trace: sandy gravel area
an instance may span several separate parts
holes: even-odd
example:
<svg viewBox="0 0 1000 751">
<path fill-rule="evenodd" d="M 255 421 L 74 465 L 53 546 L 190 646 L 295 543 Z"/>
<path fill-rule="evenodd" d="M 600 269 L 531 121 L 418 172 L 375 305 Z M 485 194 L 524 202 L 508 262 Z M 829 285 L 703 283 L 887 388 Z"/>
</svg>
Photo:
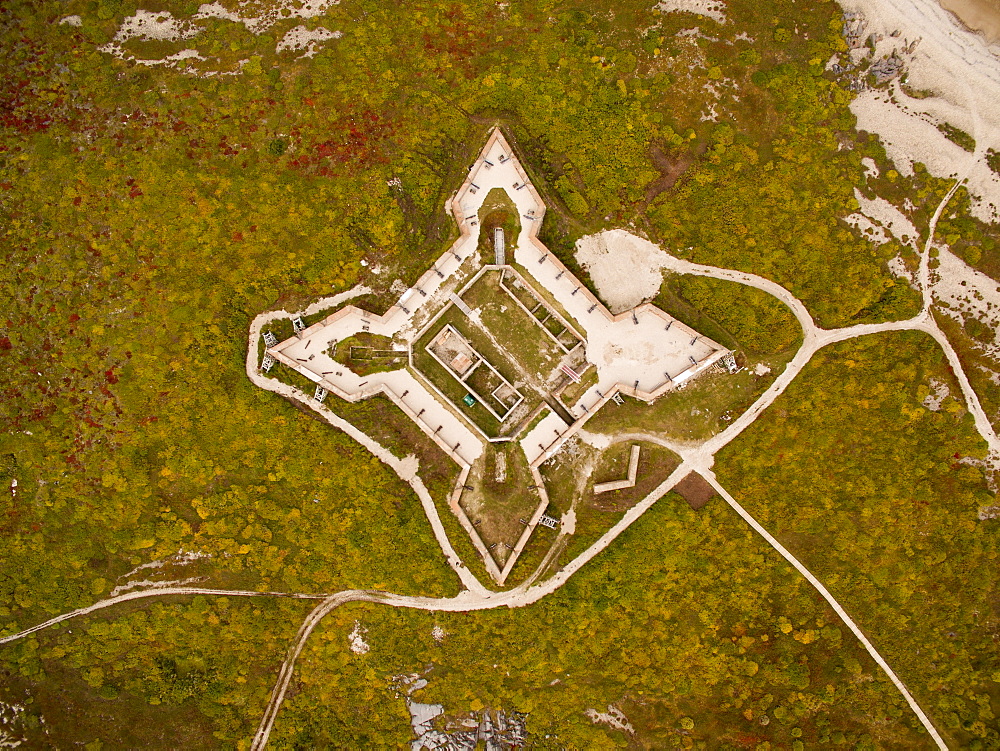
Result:
<svg viewBox="0 0 1000 751">
<path fill-rule="evenodd" d="M 338 31 L 331 31 L 323 27 L 318 27 L 312 31 L 303 25 L 299 25 L 286 33 L 276 46 L 276 51 L 280 52 L 285 50 L 296 51 L 305 51 L 301 57 L 309 58 L 314 56 L 319 50 L 319 44 L 327 40 L 341 38 L 342 32 Z"/>
<path fill-rule="evenodd" d="M 860 211 L 846 217 L 845 221 L 855 226 L 872 241 L 881 244 L 888 242 L 891 236 L 906 246 L 918 251 L 917 242 L 919 234 L 912 222 L 900 209 L 881 197 L 868 199 L 856 188 L 855 197 L 860 207 Z"/>
<path fill-rule="evenodd" d="M 589 274 L 595 285 L 599 296 L 613 314 L 617 314 L 631 309 L 656 296 L 663 282 L 662 270 L 669 262 L 669 256 L 655 244 L 623 230 L 611 230 L 582 238 L 577 241 L 575 258 Z"/>
<path fill-rule="evenodd" d="M 974 269 L 946 248 L 939 248 L 938 255 L 939 266 L 932 270 L 931 276 L 933 297 L 943 308 L 946 313 L 960 321 L 963 315 L 975 318 L 987 324 L 996 332 L 1000 324 L 1000 284 L 985 274 Z M 991 346 L 985 345 L 981 348 L 1000 363 L 1000 348 L 995 343 Z"/>
</svg>

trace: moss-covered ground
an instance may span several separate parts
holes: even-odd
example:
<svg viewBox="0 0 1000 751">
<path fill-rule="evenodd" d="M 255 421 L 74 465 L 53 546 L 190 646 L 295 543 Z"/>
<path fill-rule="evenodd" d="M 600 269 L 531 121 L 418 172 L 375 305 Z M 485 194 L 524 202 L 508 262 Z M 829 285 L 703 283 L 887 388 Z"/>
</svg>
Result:
<svg viewBox="0 0 1000 751">
<path fill-rule="evenodd" d="M 458 229 L 442 207 L 463 180 L 491 126 L 501 125 L 548 207 L 540 236 L 575 273 L 574 240 L 598 229 L 629 226 L 690 260 L 755 272 L 789 287 L 824 326 L 909 317 L 916 296 L 884 266 L 900 247 L 869 243 L 843 221 L 859 189 L 905 207 L 921 232 L 948 185 L 918 168 L 906 179 L 893 170 L 875 136 L 856 132 L 850 92 L 823 70 L 826 59 L 844 50 L 839 7 L 831 2 L 728 0 L 726 25 L 685 13 L 660 13 L 652 1 L 386 4 L 372 0 L 333 2 L 308 19 L 291 6 L 258 35 L 236 20 L 193 18 L 198 4 L 163 1 L 8 0 L 0 13 L 0 308 L 0 629 L 7 634 L 103 597 L 132 579 L 198 576 L 205 585 L 314 591 L 377 587 L 436 597 L 458 591 L 417 500 L 405 483 L 340 433 L 246 380 L 246 331 L 259 311 L 293 309 L 364 283 L 372 290 L 357 302 L 380 314 L 446 250 Z M 828 742 L 863 747 L 922 747 L 912 715 L 815 594 L 718 502 L 696 513 L 669 497 L 560 592 L 530 609 L 439 616 L 354 605 L 337 612 L 311 639 L 274 737 L 278 745 L 375 747 L 409 742 L 406 710 L 388 685 L 399 672 L 435 671 L 420 700 L 442 701 L 452 715 L 500 706 L 527 711 L 535 745 L 809 747 Z M 720 477 L 840 594 L 955 745 L 993 747 L 997 738 L 994 529 L 971 510 L 993 499 L 964 458 L 979 451 L 961 414 L 923 414 L 909 397 L 921 372 L 909 350 L 893 344 L 884 391 L 853 385 L 846 359 L 825 389 L 794 391 L 720 461 Z M 0 649 L 0 701 L 23 704 L 17 732 L 33 745 L 238 747 L 257 724 L 281 653 L 307 606 L 266 601 L 230 604 L 221 598 L 112 610 Z M 117 59 L 102 50 L 138 10 L 169 12 L 197 34 L 173 41 L 132 38 L 122 48 L 145 59 L 196 50 L 173 67 Z M 996 230 L 971 222 L 961 207 L 938 226 L 973 264 L 996 266 Z M 344 411 L 399 453 L 413 441 L 378 402 Z M 776 327 L 769 313 L 736 330 L 711 309 L 711 296 L 689 284 L 680 294 L 753 353 L 754 326 Z M 582 712 L 619 705 L 637 728 L 634 740 L 591 722 Z M 311 57 L 277 43 L 299 25 L 330 32 Z M 429 486 L 448 488 L 455 466 L 421 451 Z M 354 620 L 363 621 L 372 650 L 366 658 L 345 647 Z M 719 417 L 753 397 L 750 384 L 718 408 Z M 785 461 L 761 468 L 773 440 Z M 865 179 L 864 158 L 874 159 L 882 177 Z M 680 426 L 685 407 L 658 420 Z M 181 564 L 181 551 L 207 556 Z M 434 624 L 453 636 L 435 642 Z M 170 559 L 164 569 L 134 569 Z"/>
<path fill-rule="evenodd" d="M 721 482 L 829 588 L 890 663 L 952 746 L 988 748 L 998 740 L 993 720 L 1000 698 L 995 678 L 1000 662 L 991 646 L 1000 633 L 994 571 L 1000 544 L 1000 532 L 994 520 L 979 517 L 980 509 L 995 502 L 975 464 L 986 450 L 961 402 L 949 396 L 936 412 L 921 403 L 931 377 L 945 383 L 955 395 L 958 387 L 938 346 L 925 334 L 910 332 L 869 337 L 821 350 L 800 377 L 750 429 L 718 456 L 715 471 Z"/>
</svg>

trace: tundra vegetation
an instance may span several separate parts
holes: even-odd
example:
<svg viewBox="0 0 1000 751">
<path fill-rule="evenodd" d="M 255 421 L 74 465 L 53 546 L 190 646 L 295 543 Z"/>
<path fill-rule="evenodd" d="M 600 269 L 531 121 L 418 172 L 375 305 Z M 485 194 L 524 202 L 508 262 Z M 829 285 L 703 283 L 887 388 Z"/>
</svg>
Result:
<svg viewBox="0 0 1000 751">
<path fill-rule="evenodd" d="M 917 295 L 885 268 L 900 246 L 866 241 L 841 219 L 856 208 L 855 186 L 905 207 L 921 233 L 948 184 L 919 172 L 905 179 L 892 170 L 877 139 L 854 129 L 849 92 L 824 72 L 825 60 L 844 47 L 838 6 L 830 1 L 728 0 L 724 26 L 704 17 L 655 11 L 654 2 L 415 2 L 402 8 L 375 0 L 343 0 L 308 18 L 275 12 L 266 30 L 223 18 L 193 19 L 199 4 L 174 0 L 5 0 L 0 18 L 0 365 L 0 630 L 8 634 L 107 596 L 130 582 L 184 580 L 219 588 L 314 592 L 366 587 L 441 597 L 459 589 L 412 490 L 353 441 L 247 381 L 244 370 L 249 319 L 264 309 L 294 310 L 360 283 L 372 291 L 355 302 L 379 313 L 453 240 L 457 229 L 442 209 L 492 125 L 501 124 L 549 206 L 541 237 L 572 269 L 574 240 L 602 228 L 630 226 L 689 260 L 755 272 L 787 286 L 825 327 L 909 317 L 918 309 Z M 912 749 L 928 742 L 900 697 L 814 592 L 717 499 L 696 513 L 673 494 L 552 597 L 522 611 L 443 615 L 358 605 L 333 612 L 310 642 L 274 737 L 280 745 L 401 745 L 410 732 L 394 675 L 431 671 L 418 699 L 443 702 L 451 718 L 486 709 L 526 712 L 534 745 L 712 745 L 802 748 L 825 742 Z M 719 461 L 722 480 L 817 571 L 859 619 L 941 728 L 969 748 L 997 746 L 998 686 L 995 521 L 974 512 L 989 502 L 980 472 L 962 459 L 982 453 L 959 404 L 930 413 L 916 390 L 927 372 L 948 376 L 935 349 L 914 335 L 834 347 Z M 246 743 L 262 713 L 276 671 L 307 602 L 178 597 L 119 606 L 0 648 L 0 701 L 24 706 L 11 730 L 36 746 L 227 748 Z M 672 290 L 721 326 L 744 351 L 780 358 L 800 335 L 767 301 L 728 312 L 710 282 L 681 280 Z M 444 509 L 455 468 L 384 400 L 330 406 L 401 456 L 415 452 L 436 502 Z M 123 40 L 124 61 L 100 50 L 139 9 L 172 14 L 198 32 L 182 40 Z M 960 237 L 968 261 L 996 274 L 997 230 L 969 219 L 960 202 L 938 229 Z M 330 32 L 307 55 L 278 42 L 297 26 Z M 585 710 L 623 710 L 636 735 L 590 721 Z M 484 581 L 467 538 L 443 512 L 455 548 Z M 347 650 L 355 620 L 367 628 L 368 654 Z M 975 384 L 998 405 L 997 387 L 984 377 Z M 865 178 L 864 157 L 874 159 L 883 177 Z M 170 66 L 143 63 L 195 50 Z M 265 13 L 267 2 L 229 9 Z"/>
</svg>

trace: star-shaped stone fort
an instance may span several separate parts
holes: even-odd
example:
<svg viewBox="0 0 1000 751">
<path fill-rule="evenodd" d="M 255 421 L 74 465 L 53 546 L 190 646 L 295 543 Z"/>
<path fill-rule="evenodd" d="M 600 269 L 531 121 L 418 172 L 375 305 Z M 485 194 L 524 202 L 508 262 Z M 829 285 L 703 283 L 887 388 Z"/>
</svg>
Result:
<svg viewBox="0 0 1000 751">
<path fill-rule="evenodd" d="M 296 334 L 281 343 L 269 338 L 262 368 L 268 370 L 278 361 L 316 383 L 316 402 L 329 394 L 353 402 L 383 393 L 460 465 L 461 473 L 449 503 L 495 581 L 502 585 L 538 524 L 553 527 L 559 522 L 546 514 L 550 500 L 538 469 L 604 406 L 624 394 L 649 402 L 722 362 L 733 362 L 729 351 L 648 303 L 614 316 L 537 238 L 546 207 L 499 129 L 495 129 L 449 207 L 460 227 L 460 237 L 383 316 L 349 305 L 307 328 L 297 319 Z"/>
</svg>

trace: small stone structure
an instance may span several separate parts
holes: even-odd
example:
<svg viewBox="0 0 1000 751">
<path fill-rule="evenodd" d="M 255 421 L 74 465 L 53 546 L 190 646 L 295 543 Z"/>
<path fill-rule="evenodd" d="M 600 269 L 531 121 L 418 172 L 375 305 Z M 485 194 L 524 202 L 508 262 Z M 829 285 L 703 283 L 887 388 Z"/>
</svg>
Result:
<svg viewBox="0 0 1000 751">
<path fill-rule="evenodd" d="M 506 264 L 505 243 L 504 231 L 502 227 L 496 227 L 494 231 L 494 263 L 498 266 L 502 266 Z"/>
<path fill-rule="evenodd" d="M 628 471 L 626 478 L 627 479 L 596 484 L 593 491 L 596 494 L 631 488 L 635 485 L 640 454 L 640 446 L 636 444 L 631 447 Z"/>
<path fill-rule="evenodd" d="M 726 370 L 730 374 L 736 374 L 740 369 L 736 361 L 735 356 L 731 351 L 719 362 Z"/>
</svg>

